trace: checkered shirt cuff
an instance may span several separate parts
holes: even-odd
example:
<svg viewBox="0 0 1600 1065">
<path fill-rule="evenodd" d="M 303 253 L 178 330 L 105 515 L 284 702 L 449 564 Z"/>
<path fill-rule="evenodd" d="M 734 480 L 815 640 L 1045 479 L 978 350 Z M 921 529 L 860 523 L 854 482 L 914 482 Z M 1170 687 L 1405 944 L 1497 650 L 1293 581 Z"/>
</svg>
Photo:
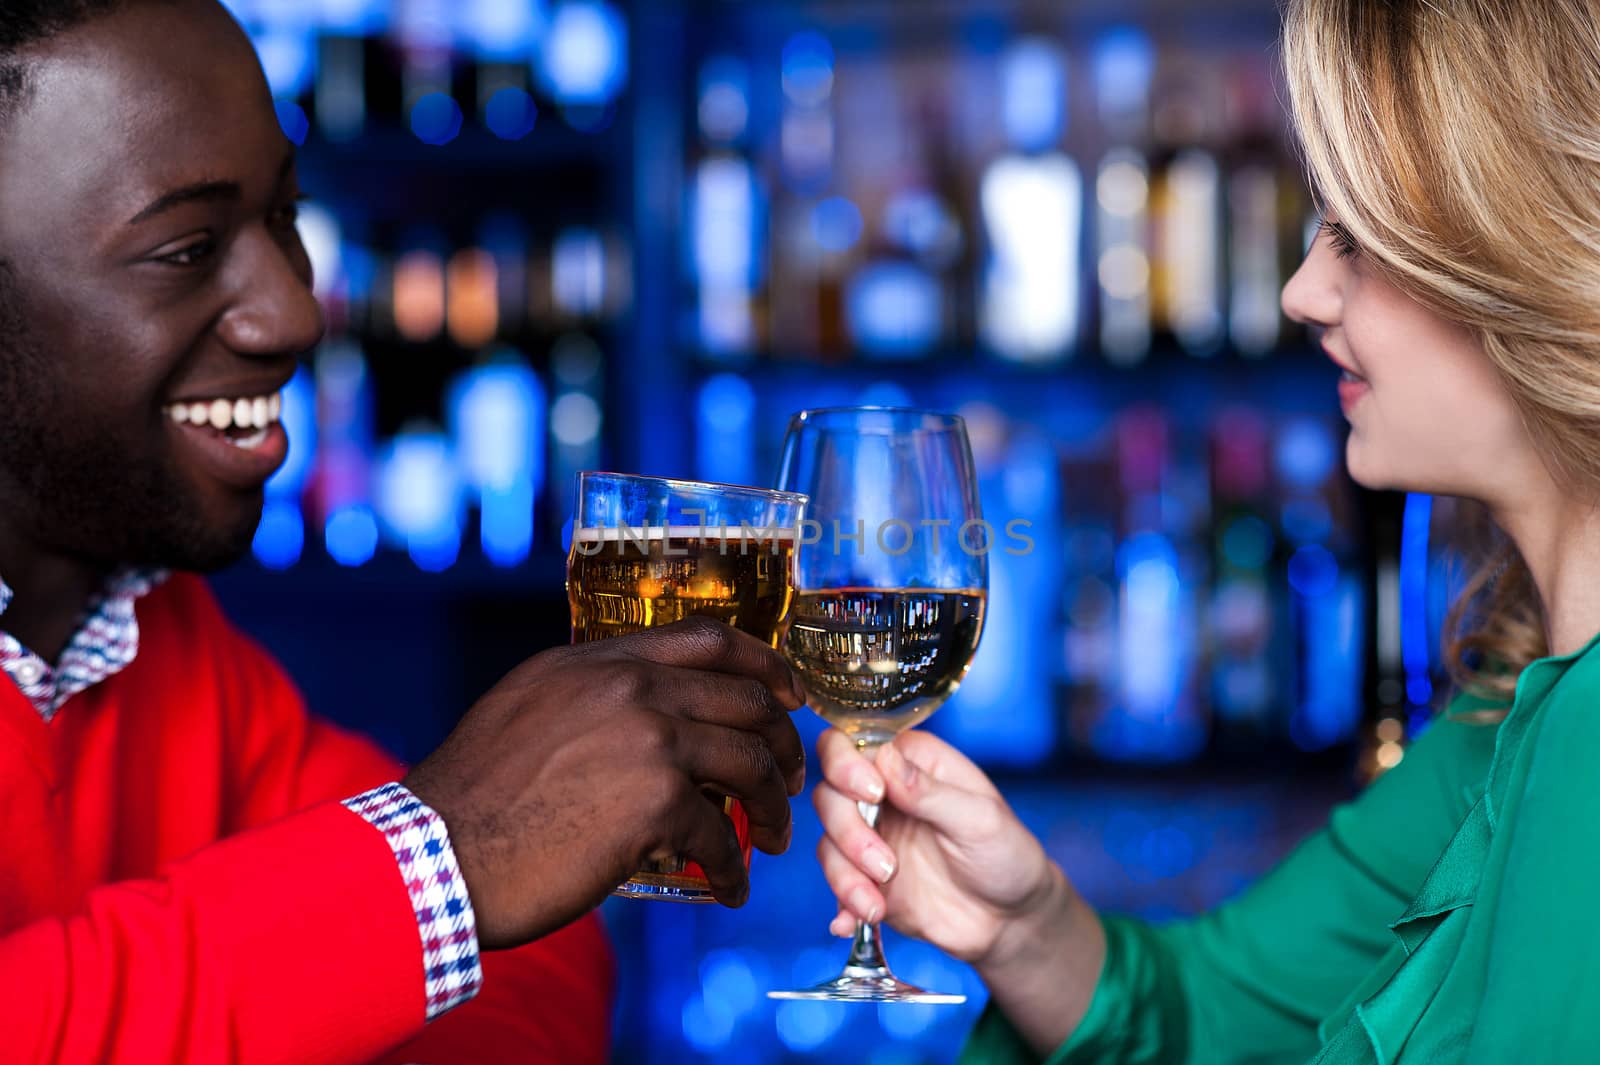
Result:
<svg viewBox="0 0 1600 1065">
<path fill-rule="evenodd" d="M 414 907 L 422 943 L 426 994 L 426 1020 L 431 1021 L 477 995 L 483 980 L 473 909 L 442 818 L 399 783 L 388 783 L 342 803 L 381 831 L 393 850 Z"/>
</svg>

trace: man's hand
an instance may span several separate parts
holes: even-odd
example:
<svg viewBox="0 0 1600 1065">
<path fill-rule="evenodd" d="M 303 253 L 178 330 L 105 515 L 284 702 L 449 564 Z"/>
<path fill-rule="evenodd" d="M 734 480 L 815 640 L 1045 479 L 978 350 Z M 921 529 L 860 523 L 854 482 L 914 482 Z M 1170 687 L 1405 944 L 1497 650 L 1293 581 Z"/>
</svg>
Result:
<svg viewBox="0 0 1600 1065">
<path fill-rule="evenodd" d="M 648 859 L 678 855 L 700 863 L 719 902 L 739 907 L 749 894 L 748 878 L 732 824 L 706 790 L 739 798 L 750 818 L 752 844 L 774 855 L 787 849 L 792 828 L 789 801 L 804 785 L 804 749 L 788 714 L 804 704 L 803 690 L 782 658 L 765 643 L 711 619 L 695 618 L 641 633 L 551 650 L 524 662 L 472 707 L 446 741 L 407 776 L 404 785 L 443 817 L 467 883 L 481 946 L 488 950 L 516 946 L 558 929 L 593 908 Z"/>
</svg>

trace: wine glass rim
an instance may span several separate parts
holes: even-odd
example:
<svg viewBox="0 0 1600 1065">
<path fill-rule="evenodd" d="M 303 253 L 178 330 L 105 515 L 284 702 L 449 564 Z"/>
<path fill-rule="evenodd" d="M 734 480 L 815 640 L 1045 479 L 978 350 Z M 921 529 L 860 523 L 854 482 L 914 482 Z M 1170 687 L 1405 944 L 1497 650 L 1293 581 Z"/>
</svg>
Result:
<svg viewBox="0 0 1600 1065">
<path fill-rule="evenodd" d="M 791 426 L 803 424 L 824 416 L 867 414 L 880 414 L 900 417 L 913 416 L 933 420 L 943 424 L 922 428 L 916 431 L 936 431 L 940 429 L 965 428 L 965 419 L 959 414 L 927 408 L 875 405 L 846 405 L 804 409 L 792 414 L 790 421 Z"/>
<path fill-rule="evenodd" d="M 610 479 L 642 484 L 652 484 L 680 490 L 712 490 L 728 493 L 736 493 L 764 498 L 778 502 L 803 504 L 810 500 L 806 494 L 756 486 L 619 472 L 604 470 L 591 470 L 578 473 L 580 482 L 587 479 Z"/>
</svg>

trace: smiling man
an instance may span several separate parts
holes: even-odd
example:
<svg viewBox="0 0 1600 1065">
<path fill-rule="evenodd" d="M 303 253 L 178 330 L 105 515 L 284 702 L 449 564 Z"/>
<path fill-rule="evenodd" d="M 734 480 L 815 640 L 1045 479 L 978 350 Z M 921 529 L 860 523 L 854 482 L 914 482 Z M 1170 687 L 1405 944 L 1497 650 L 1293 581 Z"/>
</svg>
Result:
<svg viewBox="0 0 1600 1065">
<path fill-rule="evenodd" d="M 282 670 L 227 622 L 196 575 L 240 558 L 262 513 L 263 485 L 287 452 L 277 395 L 323 330 L 295 220 L 296 169 L 249 41 L 216 0 L 6 0 L 0 14 L 0 724 L 0 1062 L 86 1063 L 600 1062 L 605 1056 L 611 960 L 591 910 L 650 854 L 678 853 L 702 863 L 720 901 L 738 906 L 749 889 L 738 840 L 705 786 L 744 798 L 756 846 L 777 853 L 789 843 L 789 799 L 804 782 L 803 754 L 788 714 L 803 701 L 794 677 L 771 648 L 716 623 L 695 622 L 534 656 L 470 709 L 444 746 L 407 774 L 369 743 L 309 717 Z"/>
</svg>

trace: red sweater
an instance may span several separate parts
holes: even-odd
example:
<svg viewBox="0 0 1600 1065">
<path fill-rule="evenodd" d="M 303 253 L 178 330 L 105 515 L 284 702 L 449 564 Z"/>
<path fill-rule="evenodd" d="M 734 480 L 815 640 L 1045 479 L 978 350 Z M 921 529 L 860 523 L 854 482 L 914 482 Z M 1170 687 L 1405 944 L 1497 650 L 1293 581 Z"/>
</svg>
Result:
<svg viewBox="0 0 1600 1065">
<path fill-rule="evenodd" d="M 119 1063 L 134 1065 L 331 1065 L 371 1061 L 433 1065 L 598 1064 L 606 1058 L 612 959 L 594 917 L 516 951 L 483 955 L 484 985 L 478 997 L 424 1028 L 424 975 L 418 924 L 393 853 L 381 833 L 337 801 L 403 775 L 399 766 L 369 742 L 311 718 L 281 668 L 227 622 L 199 578 L 177 576 L 139 602 L 140 651 L 121 673 L 72 698 L 48 726 L 13 684 L 0 680 L 0 1058 L 8 1065 Z"/>
</svg>

